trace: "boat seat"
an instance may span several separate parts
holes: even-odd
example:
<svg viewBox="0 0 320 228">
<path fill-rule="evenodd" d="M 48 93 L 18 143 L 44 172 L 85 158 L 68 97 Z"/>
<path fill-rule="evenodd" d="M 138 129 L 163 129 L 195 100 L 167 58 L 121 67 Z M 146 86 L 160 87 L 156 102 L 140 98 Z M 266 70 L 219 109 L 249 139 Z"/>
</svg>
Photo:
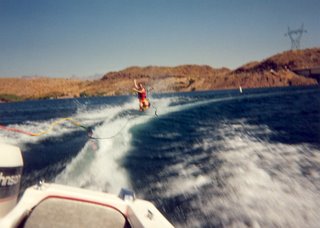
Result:
<svg viewBox="0 0 320 228">
<path fill-rule="evenodd" d="M 22 227 L 27 228 L 65 228 L 98 227 L 110 227 L 114 228 L 121 227 L 130 227 L 128 222 L 124 215 L 115 209 L 107 206 L 99 205 L 93 203 L 87 202 L 83 202 L 74 200 L 58 198 L 48 198 L 42 202 L 33 209 L 31 213 L 26 219 Z"/>
</svg>

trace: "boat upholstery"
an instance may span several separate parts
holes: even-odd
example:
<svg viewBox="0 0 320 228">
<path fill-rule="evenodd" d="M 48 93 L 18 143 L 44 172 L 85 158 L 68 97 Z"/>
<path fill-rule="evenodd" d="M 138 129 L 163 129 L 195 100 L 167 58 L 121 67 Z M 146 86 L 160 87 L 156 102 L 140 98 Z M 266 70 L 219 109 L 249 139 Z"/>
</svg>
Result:
<svg viewBox="0 0 320 228">
<path fill-rule="evenodd" d="M 26 220 L 23 227 L 26 228 L 44 228 L 42 227 L 51 228 L 59 228 L 66 227 L 70 228 L 91 227 L 110 227 L 114 228 L 121 227 L 130 227 L 124 215 L 115 209 L 104 205 L 95 204 L 90 202 L 85 202 L 73 200 L 57 198 L 48 198 L 40 203 L 40 204 L 33 209 L 31 213 Z"/>
</svg>

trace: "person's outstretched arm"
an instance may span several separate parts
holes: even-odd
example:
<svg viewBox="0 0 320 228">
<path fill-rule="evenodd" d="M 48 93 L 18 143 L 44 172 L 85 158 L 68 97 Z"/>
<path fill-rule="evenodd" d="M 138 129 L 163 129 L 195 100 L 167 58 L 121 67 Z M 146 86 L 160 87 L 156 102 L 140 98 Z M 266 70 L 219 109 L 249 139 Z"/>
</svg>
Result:
<svg viewBox="0 0 320 228">
<path fill-rule="evenodd" d="M 134 91 L 138 93 L 141 91 L 137 90 L 139 89 L 133 88 L 133 92 Z"/>
<path fill-rule="evenodd" d="M 136 82 L 136 79 L 134 79 L 134 84 L 136 89 L 139 89 Z"/>
</svg>

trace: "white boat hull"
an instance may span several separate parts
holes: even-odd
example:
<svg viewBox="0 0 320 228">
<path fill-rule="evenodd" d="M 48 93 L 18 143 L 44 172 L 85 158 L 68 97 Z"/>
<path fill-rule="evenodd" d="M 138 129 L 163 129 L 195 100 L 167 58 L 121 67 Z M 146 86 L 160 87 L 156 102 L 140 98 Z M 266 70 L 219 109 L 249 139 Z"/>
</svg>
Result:
<svg viewBox="0 0 320 228">
<path fill-rule="evenodd" d="M 117 196 L 111 194 L 82 189 L 61 185 L 44 183 L 40 186 L 34 186 L 27 189 L 19 202 L 12 211 L 0 220 L 0 227 L 4 228 L 21 227 L 21 223 L 25 227 L 87 227 L 102 227 L 130 227 L 150 227 L 155 228 L 174 227 L 166 219 L 156 208 L 153 204 L 147 201 L 136 199 L 128 197 L 123 200 Z"/>
</svg>

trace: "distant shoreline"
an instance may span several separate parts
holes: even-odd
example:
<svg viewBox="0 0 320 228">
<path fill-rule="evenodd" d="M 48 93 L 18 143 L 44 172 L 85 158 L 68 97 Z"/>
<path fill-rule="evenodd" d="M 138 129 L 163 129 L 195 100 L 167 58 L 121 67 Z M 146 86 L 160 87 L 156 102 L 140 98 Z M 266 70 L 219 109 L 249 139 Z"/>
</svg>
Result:
<svg viewBox="0 0 320 228">
<path fill-rule="evenodd" d="M 132 94 L 133 78 L 142 83 L 147 87 L 152 87 L 156 93 L 165 93 L 219 90 L 224 89 L 237 89 L 240 85 L 243 89 L 250 88 L 261 88 L 295 86 L 311 86 L 318 85 L 318 81 L 314 78 L 304 76 L 296 73 L 295 69 L 303 69 L 315 67 L 320 67 L 320 48 L 314 48 L 302 50 L 288 51 L 270 57 L 260 62 L 257 61 L 248 63 L 234 70 L 226 68 L 216 68 L 206 65 L 182 65 L 174 67 L 149 66 L 145 67 L 132 66 L 120 71 L 106 73 L 101 79 L 95 80 L 85 80 L 58 78 L 39 77 L 23 78 L 0 78 L 0 102 L 13 102 L 27 100 L 55 99 L 102 96 L 127 95 Z"/>
<path fill-rule="evenodd" d="M 124 96 L 130 96 L 130 94 L 120 94 L 116 95 L 109 95 L 101 96 L 97 95 L 80 97 L 67 97 L 49 98 L 45 98 L 23 99 L 23 98 L 16 100 L 18 99 L 10 100 L 6 100 L 0 97 L 0 104 L 3 103 L 11 103 L 20 102 L 31 101 L 50 100 L 57 100 L 70 99 L 85 98 L 104 97 Z M 273 89 L 282 88 L 299 88 L 297 87 L 306 88 L 316 88 L 320 86 L 316 85 L 300 85 L 298 86 L 284 86 L 264 87 L 249 87 L 251 88 L 242 87 L 242 93 L 246 94 L 245 93 L 246 90 L 259 89 Z M 165 92 L 158 92 L 156 93 L 157 95 L 164 94 L 187 93 L 193 93 L 200 92 L 198 93 L 204 92 L 208 92 L 212 91 L 212 92 L 216 91 L 235 90 L 235 91 L 240 89 L 238 88 L 221 88 L 217 89 L 203 90 L 189 91 L 185 91 Z"/>
</svg>

